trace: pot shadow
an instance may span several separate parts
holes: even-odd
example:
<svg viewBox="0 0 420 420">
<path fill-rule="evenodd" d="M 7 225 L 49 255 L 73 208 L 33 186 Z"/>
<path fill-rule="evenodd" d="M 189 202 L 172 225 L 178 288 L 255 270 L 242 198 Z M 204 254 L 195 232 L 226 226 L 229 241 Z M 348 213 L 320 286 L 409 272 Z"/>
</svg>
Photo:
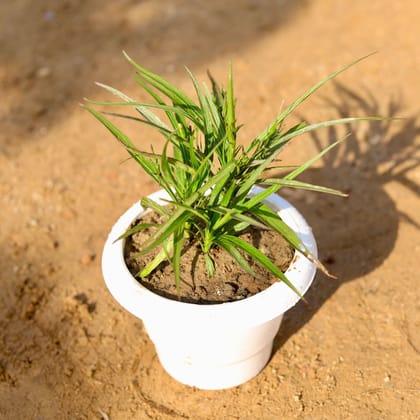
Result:
<svg viewBox="0 0 420 420">
<path fill-rule="evenodd" d="M 415 195 L 420 195 L 420 186 L 406 176 L 408 171 L 420 166 L 419 146 L 413 141 L 420 133 L 420 127 L 416 115 L 399 121 L 386 120 L 358 123 L 358 127 L 350 127 L 353 136 L 324 156 L 322 169 L 310 169 L 302 175 L 301 180 L 315 184 L 331 186 L 349 194 L 347 198 L 298 191 L 282 190 L 281 194 L 299 209 L 312 226 L 320 254 L 320 259 L 337 279 L 331 279 L 319 271 L 313 284 L 305 296 L 307 303 L 301 301 L 285 315 L 279 331 L 275 339 L 273 355 L 293 335 L 307 323 L 342 284 L 356 280 L 378 268 L 392 251 L 397 237 L 399 223 L 402 219 L 419 228 L 418 224 L 397 207 L 384 188 L 389 182 L 396 182 Z M 323 98 L 326 104 L 333 107 L 339 118 L 356 115 L 362 111 L 364 115 L 384 115 L 377 100 L 366 90 L 361 94 L 335 82 L 335 99 Z M 342 137 L 342 127 L 330 127 L 326 139 L 318 133 L 312 133 L 311 138 L 318 150 Z M 393 99 L 388 104 L 387 115 L 394 118 L 400 113 L 402 105 Z"/>
</svg>

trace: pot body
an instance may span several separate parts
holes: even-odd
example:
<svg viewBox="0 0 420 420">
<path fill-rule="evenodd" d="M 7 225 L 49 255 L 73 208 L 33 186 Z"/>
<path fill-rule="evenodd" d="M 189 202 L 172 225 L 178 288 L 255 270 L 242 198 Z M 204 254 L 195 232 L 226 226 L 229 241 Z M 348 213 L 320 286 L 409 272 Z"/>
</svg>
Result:
<svg viewBox="0 0 420 420">
<path fill-rule="evenodd" d="M 114 297 L 124 308 L 143 321 L 145 327 L 156 348 L 161 364 L 170 375 L 180 382 L 203 389 L 222 389 L 240 385 L 258 374 L 265 366 L 271 355 L 274 338 L 277 333 L 284 313 L 298 302 L 299 298 L 285 283 L 278 282 L 258 294 L 240 301 L 209 305 L 199 305 L 171 300 L 157 295 L 141 285 L 131 274 L 125 264 L 123 253 L 124 242 L 115 240 L 145 211 L 138 202 L 125 212 L 114 226 L 105 244 L 102 259 L 102 269 L 106 285 Z M 298 235 L 312 254 L 317 255 L 316 245 L 311 229 L 299 212 L 289 203 L 274 193 L 264 202 L 278 212 L 281 217 Z M 292 263 L 285 274 L 303 296 L 315 276 L 316 266 L 300 253 L 296 252 Z M 170 198 L 163 190 L 148 197 L 165 205 L 163 199 Z M 255 186 L 250 193 L 255 194 L 262 190 Z"/>
</svg>

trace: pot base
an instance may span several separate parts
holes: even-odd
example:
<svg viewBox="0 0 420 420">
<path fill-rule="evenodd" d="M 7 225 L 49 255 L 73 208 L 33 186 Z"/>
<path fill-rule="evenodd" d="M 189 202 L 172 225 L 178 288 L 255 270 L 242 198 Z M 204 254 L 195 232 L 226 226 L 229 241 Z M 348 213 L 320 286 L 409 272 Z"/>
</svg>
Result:
<svg viewBox="0 0 420 420">
<path fill-rule="evenodd" d="M 158 352 L 158 356 L 161 363 L 166 372 L 176 380 L 186 385 L 205 390 L 218 390 L 230 388 L 238 386 L 255 377 L 263 370 L 270 358 L 273 346 L 273 341 L 271 343 L 249 358 L 228 365 L 216 366 L 208 364 L 196 363 L 187 357 L 181 364 L 178 359 L 172 358 L 170 353 L 165 355 Z"/>
</svg>

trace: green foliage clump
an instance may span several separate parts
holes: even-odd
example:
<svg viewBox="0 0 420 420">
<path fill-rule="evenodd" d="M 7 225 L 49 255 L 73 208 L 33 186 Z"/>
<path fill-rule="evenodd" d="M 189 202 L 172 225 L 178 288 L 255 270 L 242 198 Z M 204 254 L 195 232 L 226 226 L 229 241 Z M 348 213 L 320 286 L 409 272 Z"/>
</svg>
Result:
<svg viewBox="0 0 420 420">
<path fill-rule="evenodd" d="M 282 178 L 267 178 L 267 171 L 276 167 L 280 151 L 295 137 L 320 128 L 365 119 L 379 119 L 375 117 L 345 118 L 310 124 L 302 122 L 286 130 L 284 121 L 299 105 L 324 84 L 364 58 L 359 59 L 325 78 L 307 91 L 289 106 L 260 134 L 246 147 L 237 144 L 237 135 L 239 128 L 236 121 L 232 74 L 230 69 L 226 89 L 220 87 L 210 75 L 211 89 L 199 83 L 191 72 L 187 70 L 194 86 L 197 97 L 196 102 L 166 80 L 141 66 L 125 54 L 126 58 L 135 67 L 135 81 L 153 100 L 149 103 L 139 102 L 112 87 L 101 84 L 97 84 L 120 98 L 120 102 L 89 102 L 98 105 L 131 107 L 137 112 L 136 116 L 114 113 L 101 113 L 89 106 L 85 106 L 115 137 L 126 149 L 129 154 L 157 184 L 169 194 L 168 206 L 162 206 L 147 198 L 140 200 L 143 207 L 152 209 L 164 217 L 164 221 L 143 244 L 141 254 L 145 254 L 158 247 L 159 251 L 154 259 L 140 271 L 139 276 L 146 277 L 164 261 L 168 261 L 173 265 L 177 287 L 181 282 L 180 262 L 185 244 L 192 241 L 198 243 L 205 258 L 209 276 L 215 272 L 215 265 L 209 252 L 214 247 L 224 248 L 248 274 L 256 275 L 244 256 L 250 257 L 298 293 L 296 289 L 277 266 L 257 248 L 239 237 L 239 233 L 251 226 L 273 230 L 286 239 L 291 246 L 316 263 L 319 268 L 326 270 L 305 247 L 294 231 L 285 224 L 278 214 L 263 201 L 283 187 L 306 189 L 333 194 L 344 195 L 339 191 L 298 181 L 296 177 L 339 142 L 333 143 L 299 167 L 280 167 L 288 172 Z M 151 126 L 165 137 L 162 153 L 148 152 L 137 148 L 131 139 L 112 123 L 105 115 L 127 118 Z M 122 239 L 152 225 L 140 223 L 122 235 Z M 250 195 L 251 188 L 257 184 L 261 184 L 267 188 L 254 195 Z M 166 115 L 166 123 L 156 114 L 158 110 Z"/>
</svg>

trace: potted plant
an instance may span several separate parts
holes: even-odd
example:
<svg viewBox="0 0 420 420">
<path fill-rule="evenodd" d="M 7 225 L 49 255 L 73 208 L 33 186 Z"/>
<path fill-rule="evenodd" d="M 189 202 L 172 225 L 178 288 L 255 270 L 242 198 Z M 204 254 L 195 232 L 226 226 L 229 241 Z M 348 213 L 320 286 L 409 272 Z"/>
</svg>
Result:
<svg viewBox="0 0 420 420">
<path fill-rule="evenodd" d="M 130 107 L 136 115 L 100 112 L 90 106 L 85 106 L 114 136 L 141 167 L 162 189 L 143 198 L 124 213 L 114 226 L 105 244 L 102 260 L 103 275 L 110 292 L 121 305 L 142 320 L 164 367 L 173 377 L 183 383 L 205 389 L 221 389 L 238 385 L 257 375 L 267 363 L 283 314 L 299 300 L 309 288 L 317 268 L 327 272 L 317 258 L 317 248 L 311 229 L 297 210 L 275 193 L 283 187 L 298 188 L 340 195 L 339 191 L 298 181 L 296 177 L 339 142 L 334 143 L 300 166 L 292 167 L 279 164 L 278 157 L 281 150 L 296 136 L 321 128 L 368 118 L 345 118 L 312 124 L 302 122 L 289 128 L 285 128 L 285 119 L 300 104 L 324 84 L 362 59 L 353 62 L 316 84 L 289 106 L 259 135 L 246 146 L 237 144 L 238 126 L 236 122 L 232 75 L 230 70 L 226 89 L 220 88 L 210 75 L 211 89 L 199 83 L 188 70 L 197 95 L 197 102 L 161 77 L 142 67 L 125 54 L 129 62 L 134 66 L 136 83 L 153 98 L 151 103 L 139 102 L 109 86 L 98 84 L 121 100 L 114 102 L 88 101 L 97 105 Z M 131 119 L 154 128 L 165 137 L 165 142 L 161 152 L 140 150 L 106 115 Z M 267 177 L 268 170 L 274 167 L 283 170 L 285 176 L 274 178 Z M 284 262 L 277 259 L 279 253 L 285 253 Z"/>
</svg>

